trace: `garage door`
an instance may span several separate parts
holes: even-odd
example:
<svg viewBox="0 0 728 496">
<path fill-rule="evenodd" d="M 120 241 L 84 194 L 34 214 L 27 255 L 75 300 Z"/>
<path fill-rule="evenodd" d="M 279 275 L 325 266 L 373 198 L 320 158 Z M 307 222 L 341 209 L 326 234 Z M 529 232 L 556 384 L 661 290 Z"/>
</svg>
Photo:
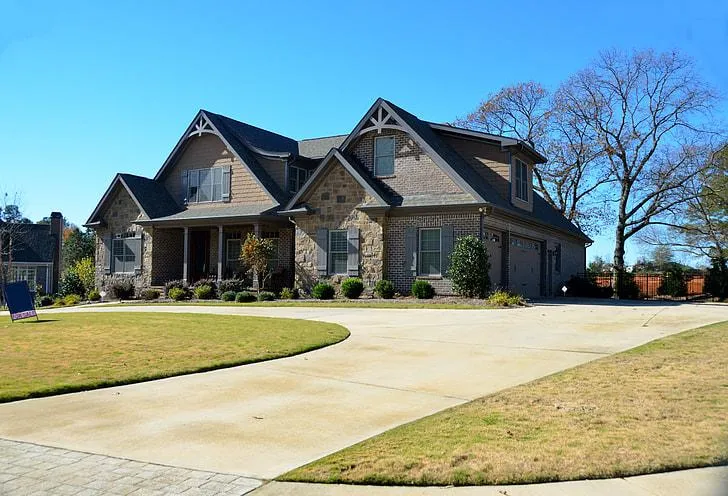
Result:
<svg viewBox="0 0 728 496">
<path fill-rule="evenodd" d="M 540 272 L 541 266 L 540 243 L 530 239 L 512 236 L 510 250 L 510 290 L 527 297 L 536 297 L 540 296 Z"/>
</svg>

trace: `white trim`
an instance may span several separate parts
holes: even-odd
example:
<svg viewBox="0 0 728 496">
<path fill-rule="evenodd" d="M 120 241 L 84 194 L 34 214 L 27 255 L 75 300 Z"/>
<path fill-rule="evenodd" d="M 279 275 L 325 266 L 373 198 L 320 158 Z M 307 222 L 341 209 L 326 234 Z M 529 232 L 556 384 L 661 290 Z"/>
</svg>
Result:
<svg viewBox="0 0 728 496">
<path fill-rule="evenodd" d="M 418 262 L 417 273 L 418 276 L 433 277 L 442 277 L 442 227 L 427 227 L 425 228 L 418 228 L 417 234 L 418 238 L 417 253 Z M 422 242 L 422 237 L 421 235 L 422 231 L 432 231 L 436 229 L 439 233 L 439 255 L 440 261 L 439 266 L 440 272 L 436 273 L 423 273 L 421 266 L 422 264 L 422 259 L 421 255 L 423 251 L 421 246 Z M 424 253 L 434 253 L 434 250 L 428 250 Z"/>
<path fill-rule="evenodd" d="M 186 170 L 187 174 L 187 190 L 185 193 L 185 204 L 193 204 L 191 205 L 214 203 L 221 203 L 226 202 L 222 196 L 224 181 L 224 172 L 225 166 L 214 166 L 210 167 L 206 167 Z M 220 184 L 220 200 L 213 199 L 204 201 L 190 201 L 190 195 L 191 173 L 193 172 L 197 173 L 197 190 L 196 194 L 199 198 L 200 183 L 199 182 L 199 172 L 204 170 L 213 171 L 219 168 L 221 181 Z M 213 176 L 213 181 L 211 184 L 210 196 L 213 197 L 215 184 L 214 179 L 214 172 L 212 172 Z"/>
<path fill-rule="evenodd" d="M 374 176 L 377 177 L 385 177 L 392 176 L 395 172 L 396 146 L 396 136 L 392 135 L 385 136 L 378 136 L 374 138 L 373 151 L 373 161 L 372 159 Z M 392 154 L 392 172 L 385 174 L 380 174 L 377 170 L 377 141 L 386 139 L 390 139 L 393 141 Z"/>
<path fill-rule="evenodd" d="M 336 253 L 344 253 L 348 256 L 348 231 L 345 229 L 333 229 L 328 231 L 327 262 L 327 275 L 348 275 L 348 268 L 345 267 L 344 272 L 340 273 L 334 273 L 332 270 L 332 256 L 334 252 L 331 250 L 332 245 L 331 240 L 333 233 L 343 233 L 345 237 L 347 245 L 347 249 L 343 252 L 337 250 Z M 348 258 L 347 261 L 348 264 Z"/>
</svg>

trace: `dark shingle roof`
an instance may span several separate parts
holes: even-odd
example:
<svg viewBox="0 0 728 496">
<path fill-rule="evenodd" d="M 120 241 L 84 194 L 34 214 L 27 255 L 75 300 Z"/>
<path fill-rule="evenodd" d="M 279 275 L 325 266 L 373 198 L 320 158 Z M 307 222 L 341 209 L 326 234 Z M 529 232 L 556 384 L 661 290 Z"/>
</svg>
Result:
<svg viewBox="0 0 728 496">
<path fill-rule="evenodd" d="M 338 148 L 349 135 L 336 135 L 338 136 L 333 136 L 309 139 L 306 139 L 298 141 L 298 153 L 303 156 L 311 158 L 324 158 L 332 148 Z"/>
<path fill-rule="evenodd" d="M 21 263 L 49 263 L 53 261 L 53 257 L 58 241 L 51 233 L 51 228 L 50 224 L 18 224 L 14 236 L 13 261 Z M 7 254 L 4 258 L 7 262 Z"/>
<path fill-rule="evenodd" d="M 140 205 L 145 214 L 150 218 L 155 218 L 170 215 L 180 211 L 181 208 L 168 192 L 162 183 L 145 177 L 129 174 L 121 173 L 119 176 L 129 188 L 130 192 Z"/>
<path fill-rule="evenodd" d="M 221 206 L 217 205 L 206 208 L 206 207 L 183 210 L 173 214 L 165 216 L 157 217 L 148 221 L 147 220 L 137 221 L 140 224 L 183 221 L 187 220 L 208 219 L 228 219 L 240 217 L 250 217 L 264 215 L 268 214 L 275 206 L 271 203 L 259 204 L 242 204 Z"/>
</svg>

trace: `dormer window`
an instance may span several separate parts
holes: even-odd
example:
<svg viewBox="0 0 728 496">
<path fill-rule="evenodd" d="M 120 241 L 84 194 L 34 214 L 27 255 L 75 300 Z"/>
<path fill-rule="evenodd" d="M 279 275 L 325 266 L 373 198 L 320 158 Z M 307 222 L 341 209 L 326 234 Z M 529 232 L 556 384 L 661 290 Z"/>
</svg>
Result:
<svg viewBox="0 0 728 496">
<path fill-rule="evenodd" d="M 395 136 L 386 136 L 384 137 L 376 137 L 374 143 L 374 172 L 375 176 L 390 176 L 394 174 L 395 142 Z"/>
<path fill-rule="evenodd" d="M 289 166 L 288 171 L 288 188 L 289 192 L 294 193 L 298 192 L 303 186 L 309 177 L 312 172 L 306 169 L 294 166 Z"/>
<path fill-rule="evenodd" d="M 516 198 L 525 202 L 529 202 L 528 181 L 528 168 L 526 164 L 517 158 L 515 161 L 515 182 L 514 180 L 515 194 Z"/>
</svg>

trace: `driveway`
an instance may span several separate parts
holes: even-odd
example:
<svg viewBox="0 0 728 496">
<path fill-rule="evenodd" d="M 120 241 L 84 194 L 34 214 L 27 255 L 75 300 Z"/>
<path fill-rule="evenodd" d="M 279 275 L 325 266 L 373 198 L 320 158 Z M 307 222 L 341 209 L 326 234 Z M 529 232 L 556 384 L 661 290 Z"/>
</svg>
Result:
<svg viewBox="0 0 728 496">
<path fill-rule="evenodd" d="M 466 401 L 686 329 L 728 318 L 728 308 L 719 305 L 613 304 L 544 304 L 517 310 L 422 310 L 220 307 L 111 307 L 91 309 L 104 312 L 125 311 L 179 312 L 294 317 L 339 323 L 350 329 L 352 337 L 339 344 L 299 356 L 216 371 L 132 385 L 0 405 L 0 437 L 58 447 L 204 471 L 228 473 L 268 480 L 286 471 L 399 425 Z"/>
</svg>

